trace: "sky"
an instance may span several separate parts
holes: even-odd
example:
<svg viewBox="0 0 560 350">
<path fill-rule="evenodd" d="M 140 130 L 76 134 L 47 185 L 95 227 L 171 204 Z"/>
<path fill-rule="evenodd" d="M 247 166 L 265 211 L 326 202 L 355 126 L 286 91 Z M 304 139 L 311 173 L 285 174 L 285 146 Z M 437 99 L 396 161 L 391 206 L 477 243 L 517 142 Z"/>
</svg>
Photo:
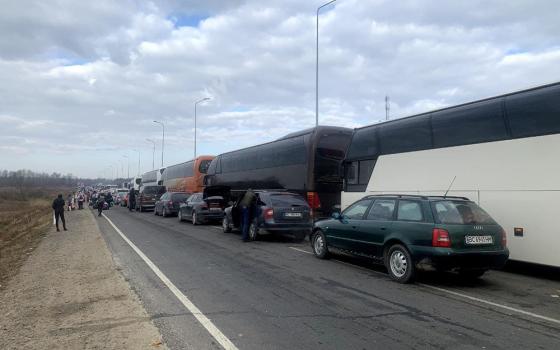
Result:
<svg viewBox="0 0 560 350">
<path fill-rule="evenodd" d="M 155 140 L 155 167 L 161 165 L 162 127 L 152 121 L 157 120 L 165 124 L 164 166 L 192 159 L 194 152 L 194 102 L 206 97 L 211 98 L 197 107 L 197 153 L 213 155 L 273 140 L 288 133 L 315 126 L 315 70 L 316 10 L 325 0 L 231 0 L 181 1 L 107 0 L 85 1 L 61 0 L 0 0 L 0 169 L 71 173 L 79 177 L 117 176 L 137 174 L 140 154 L 140 172 L 152 170 L 153 144 L 145 139 Z M 389 95 L 391 119 L 545 84 L 560 81 L 560 0 L 436 1 L 340 0 L 322 9 L 319 16 L 319 124 L 358 127 L 385 120 L 385 96 Z"/>
</svg>

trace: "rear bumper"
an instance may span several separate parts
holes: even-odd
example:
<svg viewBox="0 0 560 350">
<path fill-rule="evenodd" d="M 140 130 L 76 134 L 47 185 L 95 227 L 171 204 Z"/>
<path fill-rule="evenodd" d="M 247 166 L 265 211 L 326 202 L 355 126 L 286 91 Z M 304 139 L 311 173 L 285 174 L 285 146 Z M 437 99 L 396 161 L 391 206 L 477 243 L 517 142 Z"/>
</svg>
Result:
<svg viewBox="0 0 560 350">
<path fill-rule="evenodd" d="M 198 217 L 204 220 L 222 220 L 224 216 L 224 212 L 222 211 L 197 211 L 197 213 Z"/>
<path fill-rule="evenodd" d="M 497 269 L 503 267 L 509 258 L 509 249 L 489 251 L 479 251 L 459 252 L 444 248 L 431 248 L 420 247 L 411 249 L 413 258 L 420 267 L 442 270 L 462 270 Z"/>
<path fill-rule="evenodd" d="M 265 230 L 271 233 L 278 232 L 278 233 L 297 232 L 305 232 L 310 233 L 312 229 L 312 223 L 305 224 L 295 223 L 286 224 L 272 223 L 263 223 L 260 227 Z"/>
</svg>

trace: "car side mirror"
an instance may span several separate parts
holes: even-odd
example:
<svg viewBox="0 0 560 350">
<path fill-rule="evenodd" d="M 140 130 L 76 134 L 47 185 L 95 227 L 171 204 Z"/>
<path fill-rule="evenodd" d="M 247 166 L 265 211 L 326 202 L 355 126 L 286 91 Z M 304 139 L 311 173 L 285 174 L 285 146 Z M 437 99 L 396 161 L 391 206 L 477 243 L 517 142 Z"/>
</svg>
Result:
<svg viewBox="0 0 560 350">
<path fill-rule="evenodd" d="M 336 220 L 340 220 L 342 219 L 342 215 L 338 212 L 333 212 L 331 216 L 332 218 Z"/>
</svg>

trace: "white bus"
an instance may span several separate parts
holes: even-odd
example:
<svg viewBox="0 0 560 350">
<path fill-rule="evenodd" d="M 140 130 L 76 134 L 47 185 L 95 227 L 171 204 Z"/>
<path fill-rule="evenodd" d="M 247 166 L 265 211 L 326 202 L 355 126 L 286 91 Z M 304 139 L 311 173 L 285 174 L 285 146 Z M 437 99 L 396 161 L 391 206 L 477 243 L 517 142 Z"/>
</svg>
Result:
<svg viewBox="0 0 560 350">
<path fill-rule="evenodd" d="M 469 103 L 356 129 L 344 163 L 344 187 L 342 195 L 342 209 L 367 194 L 390 193 L 444 195 L 449 188 L 449 195 L 467 197 L 479 204 L 506 229 L 511 260 L 560 267 L 560 228 L 555 219 L 560 213 L 560 82 L 527 90 Z"/>
</svg>

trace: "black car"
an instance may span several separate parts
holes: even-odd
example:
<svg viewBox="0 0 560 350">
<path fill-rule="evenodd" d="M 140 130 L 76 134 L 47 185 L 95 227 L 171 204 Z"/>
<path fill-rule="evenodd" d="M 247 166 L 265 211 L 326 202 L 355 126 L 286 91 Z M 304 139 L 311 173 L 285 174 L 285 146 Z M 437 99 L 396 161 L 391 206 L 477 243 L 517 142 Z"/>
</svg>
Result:
<svg viewBox="0 0 560 350">
<path fill-rule="evenodd" d="M 509 258 L 505 230 L 475 203 L 464 197 L 404 195 L 373 195 L 364 197 L 351 205 L 340 214 L 333 214 L 333 218 L 316 222 L 310 241 L 314 254 L 320 258 L 326 258 L 333 250 L 372 258 L 385 265 L 392 279 L 402 283 L 413 281 L 417 267 L 424 268 L 433 268 L 439 271 L 458 271 L 463 277 L 472 278 L 480 277 L 489 269 L 502 267 Z"/>
<path fill-rule="evenodd" d="M 263 191 L 254 191 L 256 198 L 256 202 L 250 212 L 249 240 L 256 240 L 260 234 L 274 234 L 287 233 L 293 235 L 295 241 L 302 241 L 312 230 L 313 221 L 310 208 L 307 202 L 298 194 L 289 192 Z M 222 224 L 224 232 L 230 232 L 235 228 L 241 229 L 242 213 L 237 201 L 231 206 L 226 208 Z M 238 198 L 243 198 L 243 193 Z"/>
<path fill-rule="evenodd" d="M 223 217 L 223 212 L 225 205 L 225 199 L 221 196 L 209 196 L 205 193 L 193 193 L 185 202 L 181 204 L 178 213 L 178 221 L 189 220 L 195 225 L 205 223 L 211 221 L 221 221 Z"/>
<path fill-rule="evenodd" d="M 178 215 L 179 209 L 182 202 L 183 204 L 190 195 L 185 192 L 165 192 L 155 204 L 154 211 L 154 215 L 161 215 L 164 217 L 170 216 L 174 216 Z"/>
</svg>

